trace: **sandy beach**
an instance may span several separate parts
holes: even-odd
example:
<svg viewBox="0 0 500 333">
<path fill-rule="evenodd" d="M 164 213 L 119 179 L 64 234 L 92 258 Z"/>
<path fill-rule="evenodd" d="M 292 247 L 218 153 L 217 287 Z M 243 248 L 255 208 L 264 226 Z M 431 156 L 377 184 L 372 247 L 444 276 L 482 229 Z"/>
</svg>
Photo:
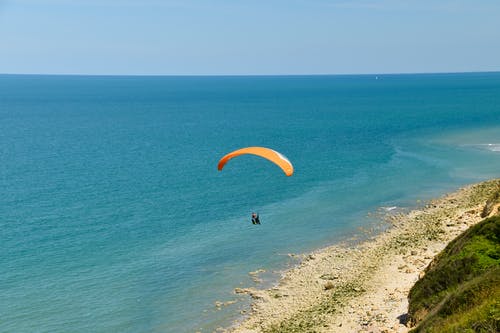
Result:
<svg viewBox="0 0 500 333">
<path fill-rule="evenodd" d="M 496 179 L 469 186 L 427 203 L 423 208 L 406 213 L 388 214 L 384 220 L 390 225 L 386 230 L 355 245 L 346 243 L 328 247 L 302 256 L 302 262 L 296 267 L 286 272 L 275 287 L 265 290 L 249 288 L 236 289 L 235 294 L 247 293 L 253 300 L 250 313 L 232 327 L 223 331 L 238 333 L 278 332 L 407 332 L 410 328 L 406 326 L 407 296 L 410 289 L 436 255 L 454 238 L 469 227 L 483 219 L 480 215 L 487 199 L 500 185 L 500 180 Z M 493 212 L 499 212 L 497 207 Z"/>
</svg>

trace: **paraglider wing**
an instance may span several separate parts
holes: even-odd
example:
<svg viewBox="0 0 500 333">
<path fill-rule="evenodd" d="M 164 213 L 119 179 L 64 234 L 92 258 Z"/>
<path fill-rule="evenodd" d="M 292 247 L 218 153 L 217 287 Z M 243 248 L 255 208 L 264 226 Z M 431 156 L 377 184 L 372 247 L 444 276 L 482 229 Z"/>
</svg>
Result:
<svg viewBox="0 0 500 333">
<path fill-rule="evenodd" d="M 260 147 L 249 147 L 245 148 L 239 149 L 228 154 L 221 158 L 218 164 L 218 171 L 222 170 L 226 163 L 231 159 L 238 156 L 245 154 L 251 154 L 259 156 L 265 158 L 279 166 L 287 176 L 291 176 L 294 171 L 293 166 L 289 160 L 283 155 L 278 152 L 268 148 Z"/>
</svg>

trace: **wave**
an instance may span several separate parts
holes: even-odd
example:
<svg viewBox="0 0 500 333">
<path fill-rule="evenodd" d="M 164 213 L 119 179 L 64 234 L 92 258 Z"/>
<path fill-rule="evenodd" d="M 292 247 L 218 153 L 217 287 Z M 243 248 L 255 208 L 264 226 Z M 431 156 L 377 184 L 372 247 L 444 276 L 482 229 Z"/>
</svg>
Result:
<svg viewBox="0 0 500 333">
<path fill-rule="evenodd" d="M 475 148 L 477 149 L 486 150 L 494 152 L 499 152 L 500 154 L 500 143 L 488 143 L 484 144 L 470 144 L 464 145 L 462 146 Z"/>
</svg>

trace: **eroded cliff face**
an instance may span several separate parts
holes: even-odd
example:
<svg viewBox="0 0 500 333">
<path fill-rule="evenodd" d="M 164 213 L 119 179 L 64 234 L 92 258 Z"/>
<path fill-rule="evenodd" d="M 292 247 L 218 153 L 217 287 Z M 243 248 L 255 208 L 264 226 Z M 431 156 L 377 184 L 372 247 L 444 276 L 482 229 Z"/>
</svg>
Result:
<svg viewBox="0 0 500 333">
<path fill-rule="evenodd" d="M 500 187 L 487 201 L 485 205 L 481 214 L 481 218 L 482 216 L 484 218 L 493 216 L 500 215 Z"/>
</svg>

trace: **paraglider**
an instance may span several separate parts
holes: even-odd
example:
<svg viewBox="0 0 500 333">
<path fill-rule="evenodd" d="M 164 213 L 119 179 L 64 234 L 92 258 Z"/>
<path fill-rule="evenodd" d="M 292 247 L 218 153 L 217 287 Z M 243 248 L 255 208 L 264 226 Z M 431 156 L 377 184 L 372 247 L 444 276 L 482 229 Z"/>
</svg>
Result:
<svg viewBox="0 0 500 333">
<path fill-rule="evenodd" d="M 259 224 L 260 226 L 261 222 L 260 224 L 260 219 L 258 213 L 252 213 L 252 224 L 257 225 L 255 224 Z"/>
<path fill-rule="evenodd" d="M 274 163 L 280 167 L 287 176 L 291 176 L 293 174 L 294 170 L 293 166 L 289 160 L 285 156 L 278 152 L 274 150 L 268 148 L 260 147 L 249 147 L 245 148 L 239 149 L 228 154 L 221 158 L 218 164 L 218 170 L 221 171 L 229 160 L 235 157 L 246 154 L 250 154 L 259 156 L 264 158 Z"/>
<path fill-rule="evenodd" d="M 246 154 L 250 154 L 262 157 L 272 162 L 278 166 L 282 169 L 286 176 L 290 176 L 293 174 L 294 170 L 293 166 L 289 160 L 285 156 L 278 152 L 274 150 L 268 148 L 260 147 L 249 147 L 245 148 L 239 149 L 228 154 L 221 158 L 218 164 L 218 170 L 221 171 L 229 160 L 235 157 Z M 259 214 L 254 212 L 252 215 L 252 225 L 261 225 Z"/>
</svg>

